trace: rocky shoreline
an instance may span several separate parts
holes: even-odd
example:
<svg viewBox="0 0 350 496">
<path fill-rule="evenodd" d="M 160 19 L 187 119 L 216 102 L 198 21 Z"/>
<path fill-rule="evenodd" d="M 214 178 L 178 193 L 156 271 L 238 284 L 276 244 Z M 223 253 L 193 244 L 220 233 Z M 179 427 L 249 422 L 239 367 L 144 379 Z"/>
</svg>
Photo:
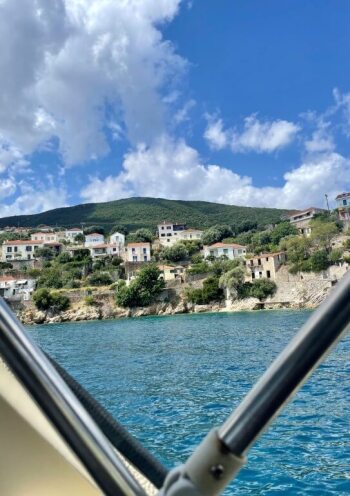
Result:
<svg viewBox="0 0 350 496">
<path fill-rule="evenodd" d="M 287 308 L 292 309 L 315 308 L 318 304 L 284 303 L 278 303 L 266 301 L 262 302 L 254 297 L 242 300 L 237 300 L 233 302 L 225 302 L 221 304 L 217 303 L 208 305 L 194 305 L 182 301 L 176 304 L 166 303 L 158 303 L 147 307 L 135 308 L 122 308 L 107 304 L 102 304 L 91 306 L 83 305 L 76 305 L 66 311 L 54 314 L 38 310 L 33 307 L 28 308 L 18 313 L 18 316 L 24 325 L 30 325 L 98 320 L 141 317 L 146 316 L 166 316 L 192 313 L 196 314 L 201 313 L 226 312 L 255 311 L 265 309 L 271 310 Z"/>
</svg>

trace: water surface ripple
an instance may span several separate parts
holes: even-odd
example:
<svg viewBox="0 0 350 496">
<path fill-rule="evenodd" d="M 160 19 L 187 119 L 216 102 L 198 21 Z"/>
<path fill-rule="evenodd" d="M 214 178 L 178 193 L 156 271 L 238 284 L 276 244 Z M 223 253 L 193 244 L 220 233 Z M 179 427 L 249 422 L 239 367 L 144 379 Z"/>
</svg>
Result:
<svg viewBox="0 0 350 496">
<path fill-rule="evenodd" d="M 184 460 L 212 426 L 220 424 L 243 397 L 310 314 L 306 311 L 263 311 L 255 313 L 188 315 L 50 325 L 31 327 L 30 332 L 38 343 L 55 358 L 148 448 L 169 467 Z M 349 422 L 350 415 L 349 354 L 349 335 L 337 347 L 268 431 L 251 450 L 248 463 L 225 494 L 238 495 L 274 495 L 278 494 L 305 495 L 350 495 L 350 455 Z"/>
</svg>

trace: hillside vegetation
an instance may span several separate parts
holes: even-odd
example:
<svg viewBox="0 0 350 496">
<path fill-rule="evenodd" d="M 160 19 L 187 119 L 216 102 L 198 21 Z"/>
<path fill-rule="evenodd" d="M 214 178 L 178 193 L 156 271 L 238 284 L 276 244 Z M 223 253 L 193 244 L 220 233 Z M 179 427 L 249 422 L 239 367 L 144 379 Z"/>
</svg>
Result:
<svg viewBox="0 0 350 496">
<path fill-rule="evenodd" d="M 80 226 L 83 222 L 85 226 L 94 225 L 99 225 L 109 229 L 116 223 L 130 230 L 146 227 L 154 229 L 158 223 L 164 220 L 170 220 L 176 222 L 185 222 L 189 227 L 200 228 L 206 228 L 219 224 L 241 224 L 245 222 L 254 222 L 261 228 L 268 224 L 277 222 L 286 211 L 280 209 L 244 207 L 199 201 L 190 201 L 170 200 L 154 198 L 128 198 L 109 202 L 84 204 L 51 210 L 39 214 L 5 217 L 0 219 L 0 227 L 12 226 L 35 227 L 41 225 L 69 227 Z"/>
</svg>

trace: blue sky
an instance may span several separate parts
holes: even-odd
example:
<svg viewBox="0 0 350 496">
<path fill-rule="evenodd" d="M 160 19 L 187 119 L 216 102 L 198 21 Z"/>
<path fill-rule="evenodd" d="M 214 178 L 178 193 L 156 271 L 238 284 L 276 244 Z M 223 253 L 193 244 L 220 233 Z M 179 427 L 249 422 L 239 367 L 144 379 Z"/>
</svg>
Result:
<svg viewBox="0 0 350 496">
<path fill-rule="evenodd" d="M 202 200 L 242 205 L 301 208 L 313 205 L 324 206 L 325 192 L 331 197 L 350 187 L 350 80 L 348 57 L 350 42 L 350 4 L 341 0 L 304 1 L 190 0 L 21 0 L 21 9 L 12 0 L 1 0 L 0 5 L 0 40 L 7 49 L 0 51 L 0 216 L 31 213 L 61 206 L 93 201 L 105 201 L 132 196 L 150 196 L 177 199 Z"/>
</svg>

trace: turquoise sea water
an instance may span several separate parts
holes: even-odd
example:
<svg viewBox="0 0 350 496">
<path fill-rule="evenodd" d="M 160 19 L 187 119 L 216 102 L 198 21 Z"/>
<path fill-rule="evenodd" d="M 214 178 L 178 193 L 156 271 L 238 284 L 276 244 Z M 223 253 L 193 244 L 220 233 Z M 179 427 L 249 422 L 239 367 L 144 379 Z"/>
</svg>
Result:
<svg viewBox="0 0 350 496">
<path fill-rule="evenodd" d="M 220 424 L 237 404 L 309 315 L 306 311 L 265 311 L 253 313 L 188 315 L 50 325 L 31 327 L 30 332 L 37 342 L 56 359 L 148 448 L 165 464 L 170 467 L 184 460 L 212 426 Z M 350 417 L 349 350 L 350 341 L 349 336 L 342 341 L 265 434 L 251 450 L 248 463 L 225 494 L 240 495 L 334 495 L 350 495 L 350 442 L 349 435 Z"/>
</svg>

